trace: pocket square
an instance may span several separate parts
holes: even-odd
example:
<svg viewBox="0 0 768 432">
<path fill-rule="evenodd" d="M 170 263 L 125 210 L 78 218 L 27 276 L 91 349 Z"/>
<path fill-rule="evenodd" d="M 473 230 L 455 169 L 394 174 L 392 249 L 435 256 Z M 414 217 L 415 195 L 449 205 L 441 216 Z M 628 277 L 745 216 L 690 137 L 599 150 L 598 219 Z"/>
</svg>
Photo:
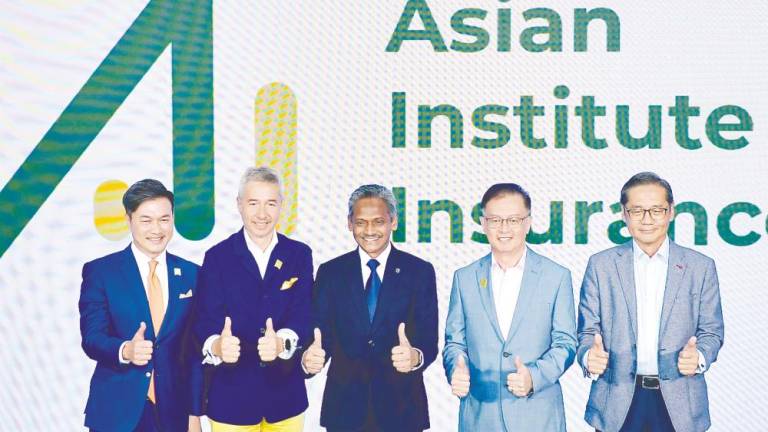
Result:
<svg viewBox="0 0 768 432">
<path fill-rule="evenodd" d="M 298 281 L 298 277 L 293 277 L 289 279 L 284 281 L 280 289 L 281 291 L 286 290 L 290 288 Z"/>
<path fill-rule="evenodd" d="M 193 292 L 192 289 L 190 289 L 185 293 L 180 293 L 179 295 L 179 299 L 184 299 L 189 298 L 193 296 Z"/>
</svg>

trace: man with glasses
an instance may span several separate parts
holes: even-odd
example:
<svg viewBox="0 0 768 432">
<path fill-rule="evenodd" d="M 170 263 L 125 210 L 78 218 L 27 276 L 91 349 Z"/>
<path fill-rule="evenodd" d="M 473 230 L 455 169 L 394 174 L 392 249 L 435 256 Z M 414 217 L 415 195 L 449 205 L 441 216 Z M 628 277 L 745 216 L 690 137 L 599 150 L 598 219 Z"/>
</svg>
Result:
<svg viewBox="0 0 768 432">
<path fill-rule="evenodd" d="M 525 239 L 531 225 L 531 200 L 529 194 L 517 184 L 504 183 L 491 186 L 480 201 L 483 212 L 482 226 L 491 248 L 491 253 L 455 272 L 445 332 L 444 368 L 454 394 L 461 399 L 459 431 L 566 431 L 563 399 L 559 378 L 574 361 L 576 346 L 576 327 L 571 276 L 569 270 L 538 254 L 526 246 Z"/>
<path fill-rule="evenodd" d="M 704 431 L 710 427 L 706 385 L 703 374 L 716 359 L 724 338 L 724 328 L 716 269 L 712 259 L 676 244 L 667 237 L 668 226 L 674 217 L 673 195 L 669 183 L 654 173 L 644 172 L 635 175 L 624 184 L 620 194 L 624 220 L 633 240 L 590 257 L 581 289 L 578 330 L 579 344 L 577 357 L 585 374 L 593 379 L 584 419 L 599 431 Z"/>
</svg>

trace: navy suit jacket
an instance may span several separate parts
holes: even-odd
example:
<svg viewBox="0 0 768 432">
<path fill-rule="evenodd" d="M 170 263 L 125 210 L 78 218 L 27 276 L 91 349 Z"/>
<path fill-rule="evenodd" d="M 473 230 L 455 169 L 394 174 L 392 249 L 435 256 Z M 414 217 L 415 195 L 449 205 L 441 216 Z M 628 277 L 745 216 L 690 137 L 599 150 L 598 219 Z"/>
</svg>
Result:
<svg viewBox="0 0 768 432">
<path fill-rule="evenodd" d="M 212 335 L 221 333 L 226 316 L 231 318 L 233 336 L 240 338 L 241 354 L 237 363 L 220 365 L 213 368 L 208 395 L 207 416 L 218 422 L 239 425 L 255 425 L 265 418 L 271 423 L 295 416 L 303 412 L 308 405 L 303 373 L 300 366 L 301 350 L 297 350 L 289 360 L 278 358 L 271 362 L 261 362 L 257 349 L 258 340 L 264 333 L 267 318 L 272 318 L 274 329 L 289 328 L 299 335 L 299 345 L 307 341 L 311 332 L 311 289 L 313 281 L 313 262 L 309 246 L 278 233 L 278 242 L 271 254 L 263 280 L 255 260 L 246 246 L 243 229 L 206 251 L 198 280 L 198 313 L 193 331 L 201 344 Z M 289 288 L 281 290 L 284 284 L 292 278 L 298 278 Z"/>
<path fill-rule="evenodd" d="M 355 250 L 325 263 L 318 269 L 314 295 L 314 314 L 317 327 L 321 328 L 323 348 L 331 362 L 328 372 L 321 413 L 321 425 L 328 428 L 351 429 L 362 427 L 371 407 L 380 428 L 388 430 L 429 429 L 428 407 L 422 372 L 435 360 L 438 349 L 438 332 L 435 270 L 430 263 L 392 247 L 386 266 L 373 323 L 369 322 L 359 252 Z M 398 344 L 398 327 L 401 322 L 406 323 L 406 334 L 412 346 L 423 351 L 424 363 L 417 371 L 402 374 L 394 369 L 391 359 L 391 349 Z"/>
<path fill-rule="evenodd" d="M 166 431 L 187 430 L 189 415 L 202 415 L 203 380 L 198 348 L 192 347 L 186 331 L 196 296 L 195 287 L 198 268 L 195 264 L 168 253 L 166 260 L 168 271 L 168 306 L 158 336 L 153 327 L 146 293 L 136 261 L 130 247 L 87 263 L 83 266 L 81 291 L 79 303 L 82 346 L 86 354 L 97 363 L 90 385 L 90 391 L 86 408 L 85 426 L 96 430 L 109 431 L 132 431 L 140 420 L 147 396 L 151 370 L 155 371 L 155 391 L 160 424 Z M 133 337 L 142 321 L 146 323 L 145 339 L 155 342 L 152 358 L 146 366 L 119 363 L 118 353 L 121 344 Z"/>
</svg>

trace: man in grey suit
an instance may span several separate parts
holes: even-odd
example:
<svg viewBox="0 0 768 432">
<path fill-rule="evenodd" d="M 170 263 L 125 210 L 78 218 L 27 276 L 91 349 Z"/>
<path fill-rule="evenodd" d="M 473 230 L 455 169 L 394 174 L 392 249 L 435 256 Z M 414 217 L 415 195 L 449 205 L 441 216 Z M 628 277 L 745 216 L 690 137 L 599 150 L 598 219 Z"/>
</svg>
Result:
<svg viewBox="0 0 768 432">
<path fill-rule="evenodd" d="M 599 431 L 705 431 L 710 425 L 706 385 L 704 374 L 716 359 L 724 338 L 724 328 L 716 269 L 712 259 L 676 244 L 668 238 L 667 231 L 674 214 L 673 194 L 669 183 L 653 173 L 646 172 L 635 175 L 626 182 L 621 191 L 623 218 L 632 237 L 631 242 L 600 252 L 590 258 L 582 284 L 578 328 L 579 346 L 577 357 L 584 371 L 593 381 L 584 419 Z"/>
<path fill-rule="evenodd" d="M 525 239 L 531 224 L 531 201 L 527 192 L 515 183 L 495 184 L 485 192 L 481 202 L 483 212 L 482 225 L 491 247 L 491 253 L 455 272 L 447 319 L 443 357 L 446 374 L 455 395 L 461 398 L 459 431 L 566 431 L 563 399 L 559 378 L 574 361 L 576 342 L 575 310 L 570 271 L 526 247 Z"/>
</svg>

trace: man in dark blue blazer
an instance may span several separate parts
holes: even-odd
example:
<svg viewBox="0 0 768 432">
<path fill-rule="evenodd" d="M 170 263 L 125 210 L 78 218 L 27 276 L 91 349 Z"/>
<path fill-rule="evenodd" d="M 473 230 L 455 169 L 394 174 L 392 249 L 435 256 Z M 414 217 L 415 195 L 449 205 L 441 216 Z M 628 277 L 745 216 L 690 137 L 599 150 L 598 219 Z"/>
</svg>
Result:
<svg viewBox="0 0 768 432">
<path fill-rule="evenodd" d="M 313 301 L 316 326 L 314 340 L 303 356 L 303 368 L 310 373 L 318 373 L 323 367 L 326 357 L 331 359 L 323 400 L 320 423 L 330 431 L 420 431 L 429 428 L 428 406 L 423 379 L 424 369 L 435 360 L 437 354 L 438 328 L 435 271 L 430 263 L 392 247 L 390 240 L 391 231 L 397 228 L 396 201 L 391 191 L 380 185 L 364 185 L 355 190 L 349 200 L 348 225 L 360 247 L 319 266 Z"/>
<path fill-rule="evenodd" d="M 79 303 L 82 346 L 86 354 L 97 362 L 85 411 L 85 426 L 96 431 L 199 431 L 203 399 L 203 382 L 199 350 L 188 346 L 192 339 L 186 337 L 187 326 L 193 307 L 198 265 L 166 252 L 166 247 L 173 234 L 173 194 L 158 181 L 149 179 L 135 183 L 124 194 L 123 201 L 132 237 L 132 244 L 125 249 L 85 264 L 82 272 L 83 278 Z"/>
<path fill-rule="evenodd" d="M 311 250 L 308 246 L 277 233 L 275 229 L 283 201 L 278 174 L 269 168 L 249 168 L 242 177 L 237 204 L 245 227 L 207 251 L 198 279 L 199 313 L 194 327 L 197 338 L 202 343 L 205 362 L 214 365 L 208 396 L 207 412 L 213 431 L 260 430 L 264 432 L 272 430 L 298 432 L 303 429 L 303 414 L 308 405 L 303 373 L 300 366 L 299 355 L 294 355 L 299 345 L 306 342 L 311 332 L 311 289 L 313 281 L 313 266 Z"/>
</svg>

